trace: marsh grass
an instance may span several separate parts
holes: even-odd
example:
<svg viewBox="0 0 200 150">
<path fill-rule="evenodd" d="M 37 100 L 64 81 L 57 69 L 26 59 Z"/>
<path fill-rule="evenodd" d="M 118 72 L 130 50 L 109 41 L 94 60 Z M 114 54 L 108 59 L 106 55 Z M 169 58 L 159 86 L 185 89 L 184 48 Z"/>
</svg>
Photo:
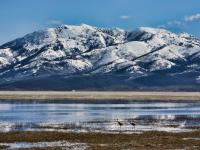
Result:
<svg viewBox="0 0 200 150">
<path fill-rule="evenodd" d="M 9 147 L 1 145 L 0 145 L 0 150 L 3 150 Z"/>
<path fill-rule="evenodd" d="M 62 141 L 66 141 L 74 143 L 86 143 L 89 147 L 89 149 L 94 150 L 113 150 L 128 149 L 133 148 L 141 150 L 152 149 L 160 150 L 167 149 L 183 149 L 200 150 L 200 140 L 191 139 L 200 137 L 200 130 L 197 131 L 181 133 L 156 132 L 156 131 L 149 132 L 145 132 L 141 134 L 125 134 L 121 133 L 117 134 L 92 133 L 73 133 L 51 132 L 16 132 L 4 133 L 0 133 L 0 143 L 26 142 L 45 142 Z M 61 149 L 56 147 L 54 148 L 37 148 L 25 149 L 30 150 L 36 149 L 40 150 L 57 150 Z M 184 138 L 190 138 L 189 140 L 184 140 Z"/>
</svg>

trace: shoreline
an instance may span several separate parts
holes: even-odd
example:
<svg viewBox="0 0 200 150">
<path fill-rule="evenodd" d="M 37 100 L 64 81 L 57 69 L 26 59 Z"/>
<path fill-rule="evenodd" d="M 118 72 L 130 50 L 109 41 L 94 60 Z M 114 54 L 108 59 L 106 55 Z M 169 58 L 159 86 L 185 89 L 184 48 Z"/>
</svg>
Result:
<svg viewBox="0 0 200 150">
<path fill-rule="evenodd" d="M 106 100 L 171 100 L 175 101 L 180 100 L 189 101 L 191 100 L 200 101 L 200 92 L 154 92 L 156 91 L 148 92 L 125 91 L 108 91 L 110 92 L 102 91 L 0 91 L 0 100 L 95 100 L 99 101 Z"/>
</svg>

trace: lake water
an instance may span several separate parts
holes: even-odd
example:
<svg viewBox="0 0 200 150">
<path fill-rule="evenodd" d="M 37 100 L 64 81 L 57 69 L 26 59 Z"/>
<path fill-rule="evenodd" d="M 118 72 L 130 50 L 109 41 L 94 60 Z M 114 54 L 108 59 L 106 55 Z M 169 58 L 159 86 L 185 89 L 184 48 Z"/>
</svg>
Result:
<svg viewBox="0 0 200 150">
<path fill-rule="evenodd" d="M 171 102 L 161 101 L 105 101 L 98 102 L 88 101 L 75 101 L 77 102 L 69 101 L 45 101 L 41 102 L 35 101 L 26 102 L 22 101 L 11 102 L 7 101 L 0 101 L 0 131 L 7 132 L 5 131 L 20 130 L 45 130 L 78 131 L 78 132 L 85 131 L 90 131 L 115 132 L 119 131 L 126 132 L 134 132 L 154 130 L 167 131 L 177 132 L 190 130 L 194 128 L 200 127 L 200 101 L 175 101 Z M 121 127 L 118 125 L 117 120 L 124 124 Z M 131 126 L 130 122 L 134 122 L 136 125 L 135 127 Z"/>
</svg>

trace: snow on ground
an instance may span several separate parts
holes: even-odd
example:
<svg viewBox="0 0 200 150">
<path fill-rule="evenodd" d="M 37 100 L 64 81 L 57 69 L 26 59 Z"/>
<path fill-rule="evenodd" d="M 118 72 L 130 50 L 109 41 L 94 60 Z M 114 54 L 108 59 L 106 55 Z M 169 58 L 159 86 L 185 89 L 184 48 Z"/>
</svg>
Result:
<svg viewBox="0 0 200 150">
<path fill-rule="evenodd" d="M 1 146 L 6 146 L 10 147 L 6 149 L 10 150 L 19 149 L 36 148 L 36 147 L 39 148 L 57 147 L 61 148 L 65 150 L 72 150 L 70 149 L 77 150 L 83 150 L 87 149 L 87 145 L 83 143 L 72 143 L 65 141 L 58 141 L 56 142 L 45 142 L 31 143 L 25 142 L 9 143 L 0 143 Z"/>
<path fill-rule="evenodd" d="M 40 57 L 44 59 L 51 60 L 58 58 L 62 58 L 62 57 L 66 56 L 64 52 L 60 50 L 55 51 L 51 49 L 48 49 L 48 50 L 42 53 L 41 53 Z"/>
<path fill-rule="evenodd" d="M 11 48 L 7 48 L 5 49 L 0 49 L 0 69 L 4 67 L 3 66 L 9 65 L 11 62 L 15 61 L 14 55 L 10 49 Z"/>
<path fill-rule="evenodd" d="M 126 43 L 119 47 L 119 50 L 117 51 L 119 56 L 123 56 L 124 58 L 124 59 L 129 57 L 129 56 L 133 58 L 135 58 L 143 55 L 151 51 L 151 50 L 146 43 L 142 42 L 132 41 L 134 42 L 130 42 Z"/>
<path fill-rule="evenodd" d="M 48 74 L 49 75 L 55 75 L 56 71 L 60 74 L 71 75 L 76 73 L 80 75 L 85 73 L 89 74 L 110 73 L 118 71 L 123 73 L 127 73 L 130 75 L 129 79 L 135 79 L 133 78 L 151 75 L 152 71 L 169 69 L 173 69 L 173 67 L 180 66 L 187 64 L 191 66 L 193 63 L 199 65 L 196 61 L 200 56 L 200 40 L 188 34 L 176 34 L 163 29 L 159 29 L 143 27 L 137 29 L 133 31 L 126 31 L 118 28 L 110 29 L 94 27 L 84 24 L 79 25 L 62 25 L 55 28 L 51 28 L 31 33 L 23 37 L 2 45 L 0 49 L 0 75 L 4 75 L 6 76 L 1 78 L 3 82 L 7 80 L 23 80 L 23 78 L 32 77 L 33 74 L 38 77 Z M 188 66 L 188 71 L 193 71 Z M 195 71 L 200 69 L 197 66 Z M 199 82 L 197 77 L 197 83 Z"/>
<path fill-rule="evenodd" d="M 154 60 L 154 62 L 151 66 L 151 70 L 150 68 L 151 71 L 160 70 L 168 69 L 176 65 L 175 64 L 175 63 L 172 62 L 161 58 L 156 58 L 158 59 Z"/>
</svg>

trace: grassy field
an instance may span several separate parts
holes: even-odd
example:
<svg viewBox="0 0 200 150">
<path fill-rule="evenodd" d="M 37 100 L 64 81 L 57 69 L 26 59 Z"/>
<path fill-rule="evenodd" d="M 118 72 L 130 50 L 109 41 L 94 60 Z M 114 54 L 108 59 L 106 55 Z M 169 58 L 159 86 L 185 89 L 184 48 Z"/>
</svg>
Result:
<svg viewBox="0 0 200 150">
<path fill-rule="evenodd" d="M 71 92 L 41 91 L 0 91 L 0 100 L 13 100 L 17 99 L 24 100 L 57 100 L 61 99 L 70 100 L 200 100 L 200 92 L 118 92 L 96 92 L 92 91 L 82 92 Z"/>
<path fill-rule="evenodd" d="M 70 142 L 85 143 L 90 147 L 87 149 L 96 150 L 112 150 L 129 149 L 133 148 L 139 150 L 152 150 L 157 149 L 155 150 L 172 149 L 177 149 L 200 150 L 200 130 L 196 131 L 183 133 L 178 133 L 156 132 L 145 132 L 141 134 L 125 134 L 121 133 L 117 134 L 90 133 L 72 133 L 50 132 L 16 132 L 4 133 L 0 133 L 0 143 L 26 142 L 43 142 L 60 141 L 64 140 Z M 61 149 L 56 147 L 50 149 Z M 51 148 L 40 148 L 46 150 Z M 38 147 L 33 149 L 39 149 Z"/>
</svg>

